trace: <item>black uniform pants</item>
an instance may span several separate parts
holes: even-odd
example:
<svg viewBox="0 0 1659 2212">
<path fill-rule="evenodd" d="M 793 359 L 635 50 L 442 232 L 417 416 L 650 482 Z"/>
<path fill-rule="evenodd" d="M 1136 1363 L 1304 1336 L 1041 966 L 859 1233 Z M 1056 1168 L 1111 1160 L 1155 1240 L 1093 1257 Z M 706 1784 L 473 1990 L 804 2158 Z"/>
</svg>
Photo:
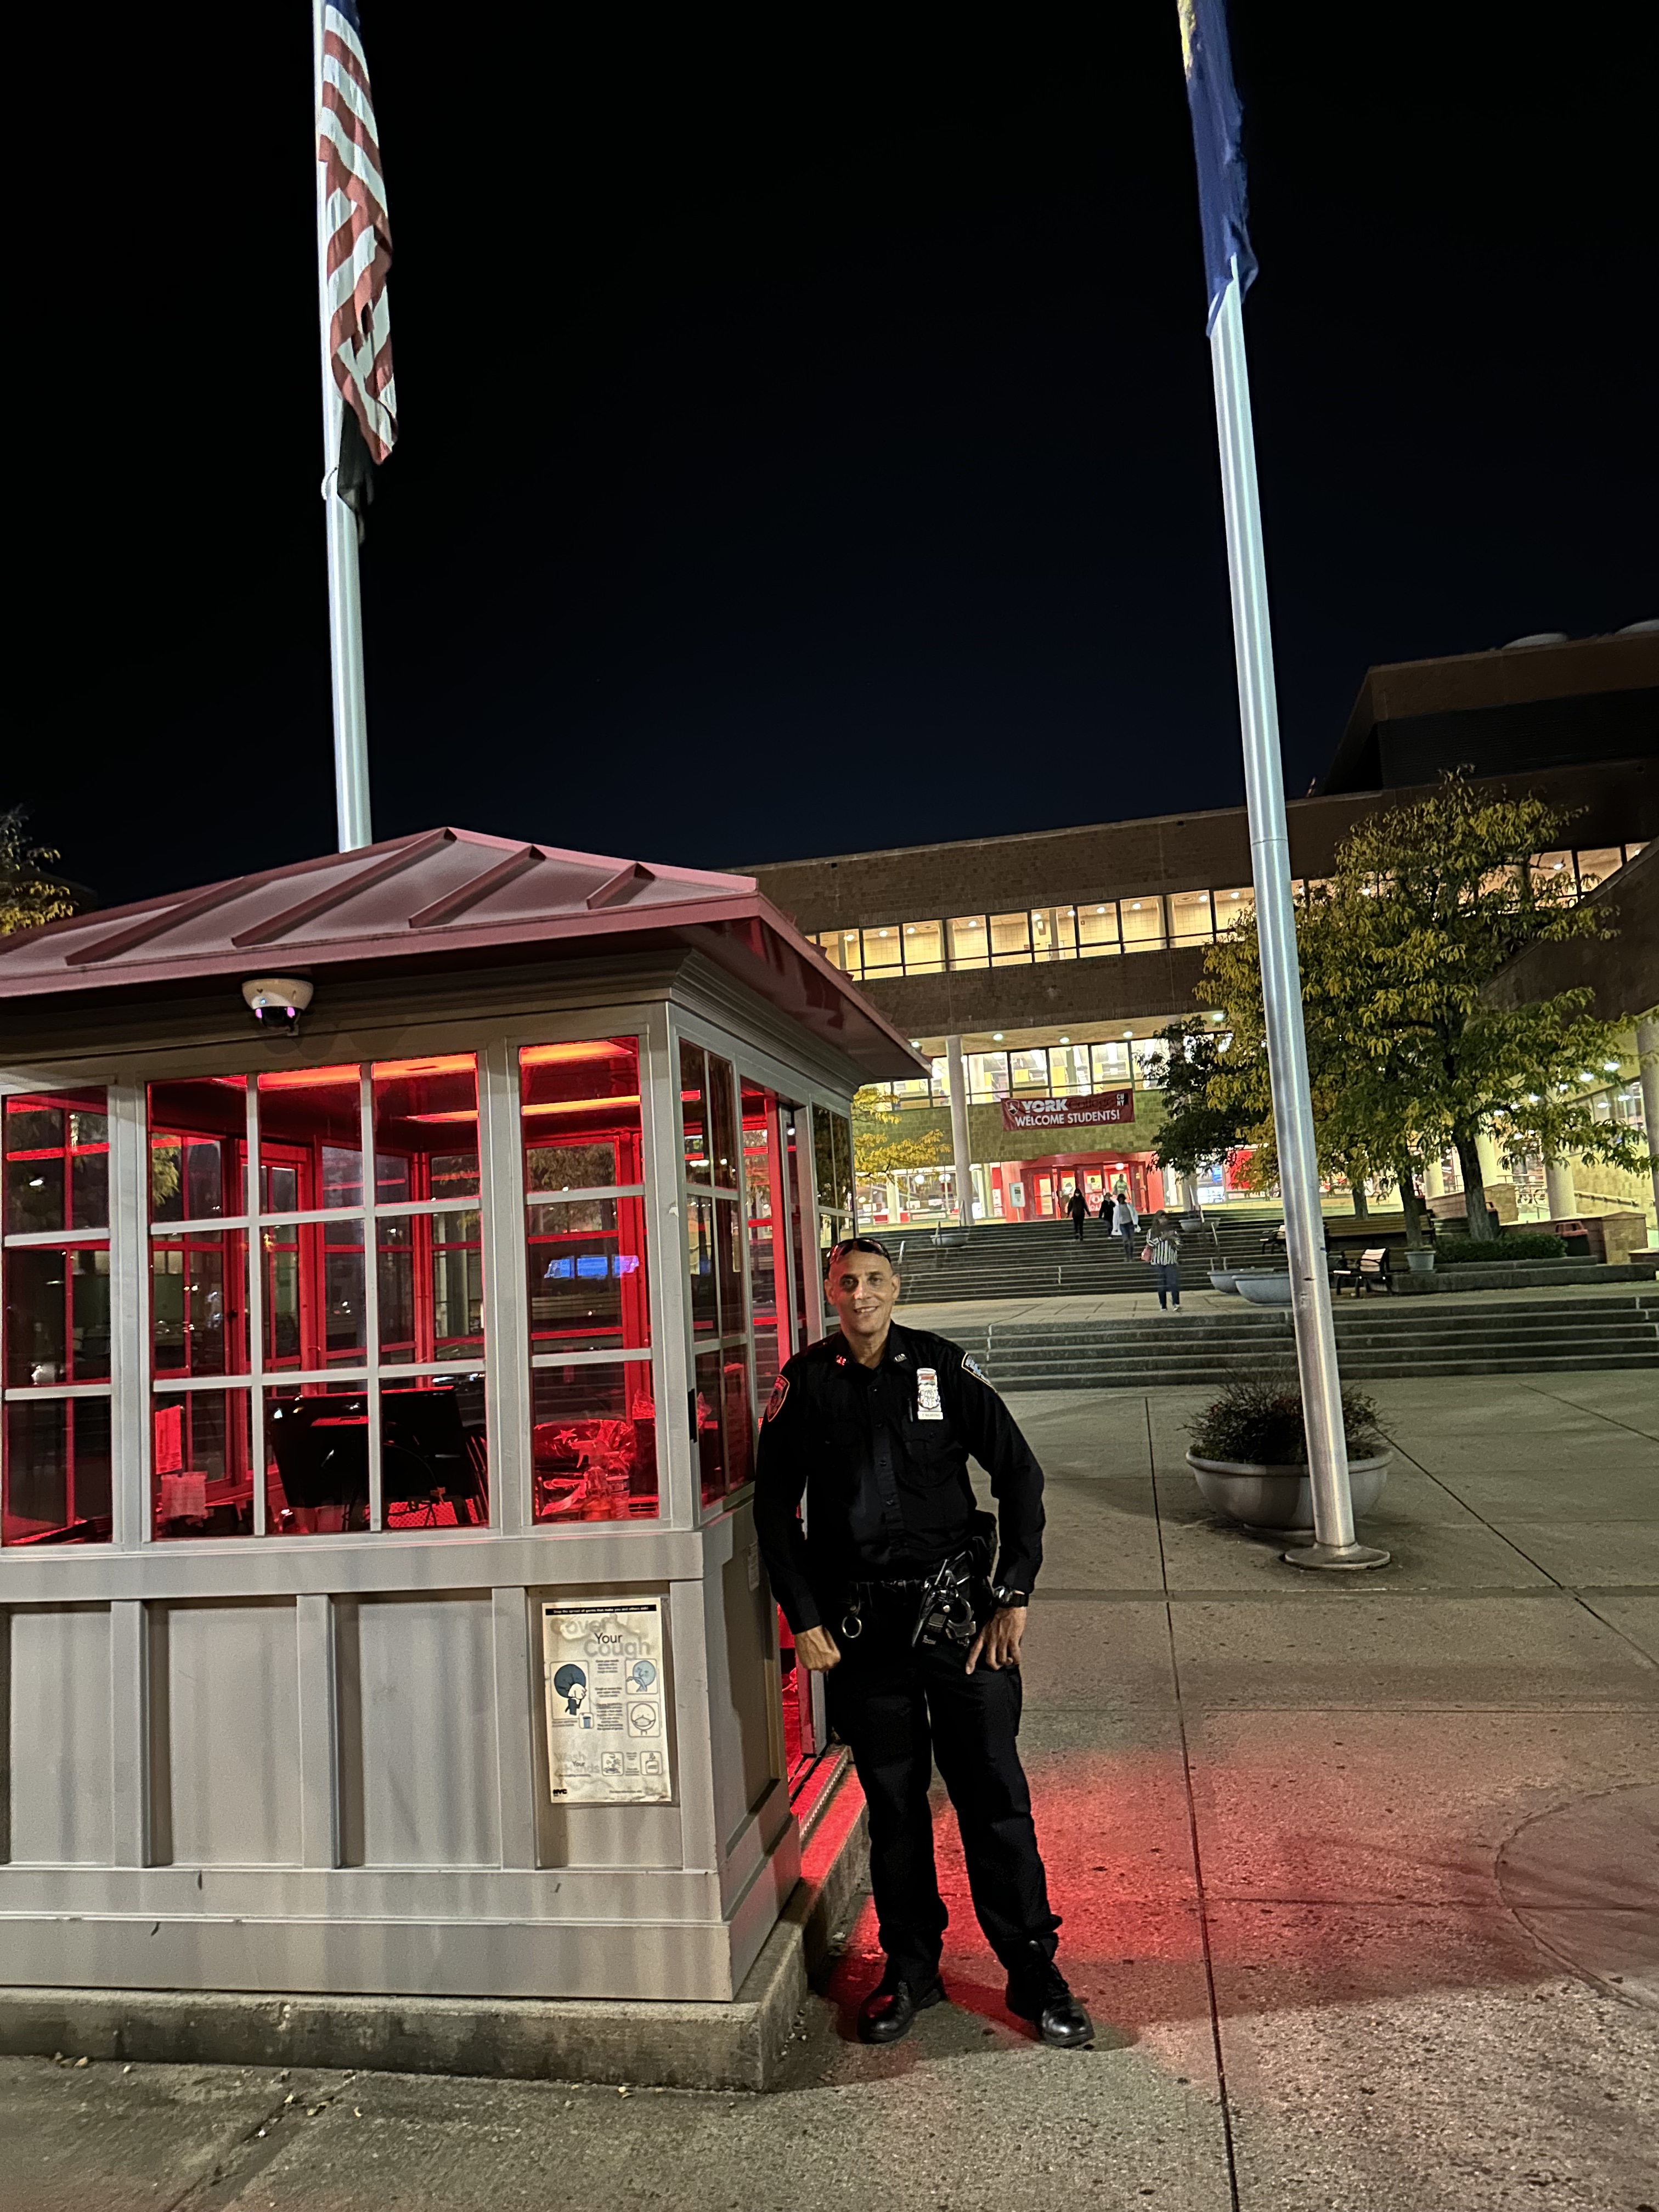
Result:
<svg viewBox="0 0 1659 2212">
<path fill-rule="evenodd" d="M 918 1987 L 936 1976 L 948 1914 L 938 1886 L 928 1795 L 935 1759 L 957 1818 L 975 1915 L 995 1954 L 1011 1972 L 1054 1957 L 1059 1920 L 1051 1911 L 1031 1814 L 1029 1789 L 1016 1747 L 1023 1693 L 1018 1669 L 992 1670 L 981 1663 L 968 1675 L 963 1649 L 946 1643 L 910 1650 L 908 1619 L 896 1611 L 893 1622 L 872 1620 L 855 1644 L 839 1637 L 844 1657 L 826 1678 L 830 1719 L 851 1749 L 868 1808 L 872 1882 L 880 1939 L 891 1973 Z"/>
</svg>

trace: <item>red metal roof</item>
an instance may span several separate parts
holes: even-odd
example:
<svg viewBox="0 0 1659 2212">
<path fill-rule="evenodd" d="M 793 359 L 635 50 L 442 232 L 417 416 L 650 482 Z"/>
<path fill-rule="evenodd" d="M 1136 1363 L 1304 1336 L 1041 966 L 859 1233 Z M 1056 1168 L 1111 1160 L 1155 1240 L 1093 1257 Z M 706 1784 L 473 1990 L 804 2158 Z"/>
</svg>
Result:
<svg viewBox="0 0 1659 2212">
<path fill-rule="evenodd" d="M 0 939 L 0 1004 L 175 985 L 196 980 L 294 973 L 318 981 L 387 960 L 430 969 L 477 964 L 579 945 L 585 952 L 673 944 L 697 949 L 855 1060 L 871 1077 L 911 1076 L 922 1065 L 901 1036 L 759 891 L 753 878 L 574 852 L 443 828 L 65 920 Z"/>
</svg>

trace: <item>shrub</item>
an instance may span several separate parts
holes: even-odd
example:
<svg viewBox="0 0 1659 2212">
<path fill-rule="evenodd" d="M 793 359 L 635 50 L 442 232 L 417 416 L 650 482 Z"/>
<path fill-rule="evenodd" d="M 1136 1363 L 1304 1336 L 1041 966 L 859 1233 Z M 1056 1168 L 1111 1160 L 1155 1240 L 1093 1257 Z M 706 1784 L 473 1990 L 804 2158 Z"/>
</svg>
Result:
<svg viewBox="0 0 1659 2212">
<path fill-rule="evenodd" d="M 1293 1369 L 1284 1372 L 1237 1376 L 1230 1381 L 1222 1395 L 1188 1425 L 1194 1454 L 1202 1458 L 1279 1466 L 1304 1465 L 1308 1455 L 1298 1377 Z M 1351 1455 L 1364 1457 L 1381 1445 L 1375 1402 L 1351 1385 L 1342 1392 L 1345 1434 Z"/>
<path fill-rule="evenodd" d="M 1566 1256 L 1565 1240 L 1547 1231 L 1505 1231 L 1495 1240 L 1475 1240 L 1463 1234 L 1440 1237 L 1437 1244 L 1437 1266 L 1494 1264 L 1558 1259 Z"/>
</svg>

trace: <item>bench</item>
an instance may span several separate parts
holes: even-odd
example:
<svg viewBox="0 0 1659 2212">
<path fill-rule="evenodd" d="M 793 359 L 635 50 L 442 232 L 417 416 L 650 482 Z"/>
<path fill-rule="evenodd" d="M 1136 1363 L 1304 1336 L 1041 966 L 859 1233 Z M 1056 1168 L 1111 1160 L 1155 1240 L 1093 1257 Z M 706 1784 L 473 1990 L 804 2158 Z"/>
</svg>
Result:
<svg viewBox="0 0 1659 2212">
<path fill-rule="evenodd" d="M 1357 1258 L 1346 1257 L 1332 1264 L 1331 1275 L 1332 1287 L 1340 1294 L 1342 1290 L 1351 1290 L 1356 1296 L 1379 1289 L 1387 1291 L 1392 1288 L 1389 1248 L 1383 1246 L 1363 1249 Z"/>
</svg>

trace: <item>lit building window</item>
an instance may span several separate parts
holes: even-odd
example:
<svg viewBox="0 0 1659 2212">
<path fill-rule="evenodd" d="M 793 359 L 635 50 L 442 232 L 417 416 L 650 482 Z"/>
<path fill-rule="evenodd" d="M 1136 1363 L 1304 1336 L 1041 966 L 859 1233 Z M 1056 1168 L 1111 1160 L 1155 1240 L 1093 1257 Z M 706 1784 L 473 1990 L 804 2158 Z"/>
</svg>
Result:
<svg viewBox="0 0 1659 2212">
<path fill-rule="evenodd" d="M 944 966 L 943 926 L 939 921 L 921 921 L 903 925 L 902 948 L 904 967 L 907 973 L 938 973 Z"/>
<path fill-rule="evenodd" d="M 1030 918 L 1026 912 L 990 915 L 989 921 L 992 963 L 994 967 L 1030 963 Z"/>
<path fill-rule="evenodd" d="M 1120 916 L 1124 949 L 1127 953 L 1163 948 L 1165 941 L 1162 899 L 1155 896 L 1120 902 Z"/>
<path fill-rule="evenodd" d="M 1080 957 L 1090 957 L 1117 954 L 1121 950 L 1118 933 L 1118 910 L 1115 902 L 1090 902 L 1076 909 L 1076 922 Z"/>
<path fill-rule="evenodd" d="M 1212 934 L 1211 895 L 1206 889 L 1170 894 L 1169 902 L 1171 940 L 1176 946 L 1209 942 Z"/>
<path fill-rule="evenodd" d="M 947 924 L 950 965 L 953 970 L 987 969 L 990 964 L 990 946 L 986 919 L 983 915 L 952 918 Z"/>
</svg>

